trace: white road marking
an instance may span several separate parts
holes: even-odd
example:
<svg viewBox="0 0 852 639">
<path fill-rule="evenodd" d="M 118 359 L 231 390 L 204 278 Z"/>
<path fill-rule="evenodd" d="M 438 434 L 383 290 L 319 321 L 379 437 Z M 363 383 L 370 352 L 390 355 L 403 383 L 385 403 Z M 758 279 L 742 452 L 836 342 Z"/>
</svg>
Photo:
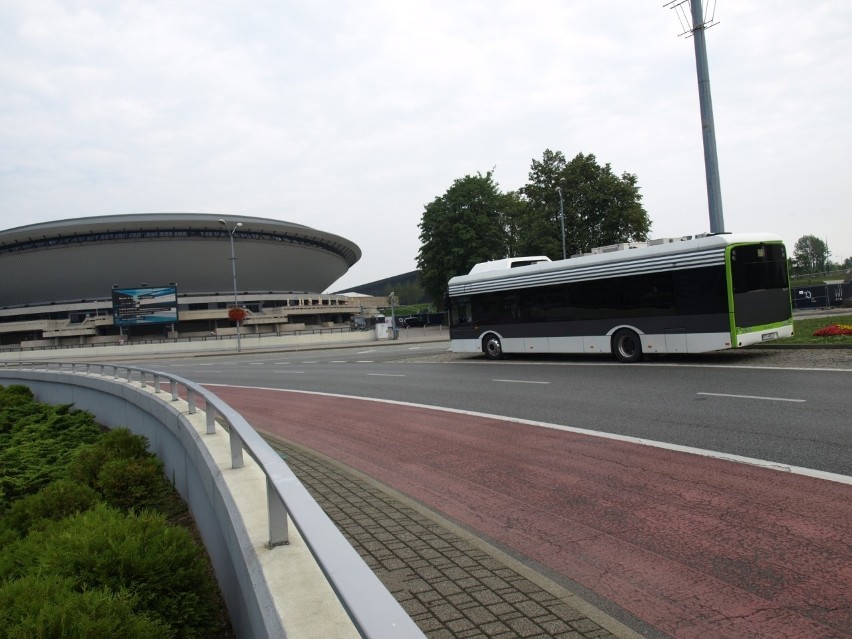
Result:
<svg viewBox="0 0 852 639">
<path fill-rule="evenodd" d="M 391 374 L 371 373 L 367 373 L 368 376 L 372 376 L 393 377 L 404 377 L 407 375 L 401 374 Z"/>
<path fill-rule="evenodd" d="M 374 363 L 374 361 L 372 360 L 357 360 L 356 363 Z"/>
<path fill-rule="evenodd" d="M 347 363 L 347 360 L 332 360 L 327 363 L 331 363 L 338 364 Z"/>
<path fill-rule="evenodd" d="M 372 350 L 361 351 L 356 354 L 368 354 L 376 351 L 374 350 L 376 349 L 370 349 Z"/>
<path fill-rule="evenodd" d="M 263 362 L 248 362 L 248 365 L 257 366 L 262 366 L 266 364 Z"/>
<path fill-rule="evenodd" d="M 808 400 L 802 399 L 771 397 L 756 396 L 718 393 L 698 392 L 697 395 L 719 397 L 760 400 L 769 401 L 777 401 L 799 403 L 804 403 Z"/>
<path fill-rule="evenodd" d="M 303 361 L 300 363 L 305 364 L 316 364 L 319 362 L 317 361 Z"/>
<path fill-rule="evenodd" d="M 528 384 L 541 384 L 546 385 L 552 382 L 542 381 L 516 380 L 506 379 L 492 379 L 493 382 L 511 383 Z"/>
</svg>

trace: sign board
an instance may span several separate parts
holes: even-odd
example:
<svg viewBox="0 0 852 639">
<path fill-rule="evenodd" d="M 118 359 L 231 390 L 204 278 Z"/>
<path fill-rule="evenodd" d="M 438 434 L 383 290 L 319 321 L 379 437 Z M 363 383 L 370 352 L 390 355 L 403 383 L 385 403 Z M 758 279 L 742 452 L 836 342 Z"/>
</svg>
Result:
<svg viewBox="0 0 852 639">
<path fill-rule="evenodd" d="M 115 288 L 112 292 L 113 315 L 114 325 L 119 326 L 129 326 L 147 324 L 170 323 L 178 323 L 177 290 L 173 285 L 163 287 L 125 288 Z"/>
</svg>

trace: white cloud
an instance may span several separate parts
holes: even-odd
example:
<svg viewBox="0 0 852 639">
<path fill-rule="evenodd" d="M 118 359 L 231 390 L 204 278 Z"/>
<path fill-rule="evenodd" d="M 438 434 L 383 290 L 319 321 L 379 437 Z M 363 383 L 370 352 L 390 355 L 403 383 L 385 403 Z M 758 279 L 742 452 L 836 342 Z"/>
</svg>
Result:
<svg viewBox="0 0 852 639">
<path fill-rule="evenodd" d="M 365 255 L 336 289 L 414 269 L 421 207 L 446 190 L 457 177 L 493 168 L 503 189 L 516 189 L 524 184 L 531 160 L 550 147 L 571 156 L 581 151 L 638 176 L 656 236 L 683 235 L 709 228 L 692 40 L 679 38 L 678 19 L 658 3 L 623 0 L 568 4 L 549 0 L 536 3 L 367 0 L 361 3 L 96 1 L 78 3 L 12 0 L 0 9 L 0 228 L 77 216 L 148 211 L 204 211 L 266 216 L 306 224 L 350 238 L 361 246 Z M 846 208 L 846 151 L 849 146 L 852 8 L 847 2 L 782 0 L 769 7 L 752 3 L 718 3 L 719 24 L 707 33 L 726 226 L 731 231 L 776 230 L 791 245 L 804 233 L 826 238 L 836 257 L 852 256 L 852 224 Z"/>
</svg>

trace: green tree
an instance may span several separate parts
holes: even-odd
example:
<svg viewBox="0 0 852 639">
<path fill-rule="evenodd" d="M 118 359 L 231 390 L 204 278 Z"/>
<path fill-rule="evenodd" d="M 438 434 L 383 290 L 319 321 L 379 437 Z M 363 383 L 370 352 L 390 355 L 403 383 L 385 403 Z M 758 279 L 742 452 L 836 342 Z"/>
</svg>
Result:
<svg viewBox="0 0 852 639">
<path fill-rule="evenodd" d="M 506 222 L 502 210 L 508 204 L 507 196 L 499 191 L 498 185 L 493 178 L 493 170 L 484 175 L 480 173 L 455 180 L 453 184 L 445 193 L 426 205 L 419 225 L 421 246 L 417 258 L 417 264 L 421 274 L 421 283 L 429 297 L 441 306 L 448 280 L 455 275 L 467 273 L 474 264 L 503 257 L 507 246 L 505 231 Z"/>
<path fill-rule="evenodd" d="M 520 254 L 544 254 L 553 259 L 562 259 L 562 236 L 560 214 L 560 197 L 557 188 L 561 189 L 564 212 L 567 255 L 587 252 L 593 247 L 648 239 L 651 222 L 642 204 L 636 175 L 624 172 L 620 177 L 614 174 L 609 163 L 600 166 L 593 154 L 578 154 L 569 163 L 561 152 L 546 149 L 540 161 L 533 160 L 529 174 L 529 182 L 520 190 L 527 202 L 526 216 L 516 243 Z"/>
<path fill-rule="evenodd" d="M 793 259 L 798 269 L 806 273 L 816 273 L 825 271 L 830 253 L 827 243 L 812 235 L 806 235 L 798 239 L 795 245 Z"/>
</svg>

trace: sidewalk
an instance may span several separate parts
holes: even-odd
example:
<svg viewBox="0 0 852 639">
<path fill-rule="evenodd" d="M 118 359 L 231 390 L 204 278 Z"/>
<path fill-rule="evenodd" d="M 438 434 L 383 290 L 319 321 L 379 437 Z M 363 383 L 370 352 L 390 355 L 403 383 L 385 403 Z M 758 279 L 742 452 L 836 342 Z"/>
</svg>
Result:
<svg viewBox="0 0 852 639">
<path fill-rule="evenodd" d="M 281 455 L 318 502 L 412 618 L 430 639 L 504 639 L 521 638 L 544 639 L 636 639 L 642 636 L 535 571 L 431 511 L 361 474 L 321 455 L 291 443 L 267 436 L 268 441 Z"/>
</svg>

